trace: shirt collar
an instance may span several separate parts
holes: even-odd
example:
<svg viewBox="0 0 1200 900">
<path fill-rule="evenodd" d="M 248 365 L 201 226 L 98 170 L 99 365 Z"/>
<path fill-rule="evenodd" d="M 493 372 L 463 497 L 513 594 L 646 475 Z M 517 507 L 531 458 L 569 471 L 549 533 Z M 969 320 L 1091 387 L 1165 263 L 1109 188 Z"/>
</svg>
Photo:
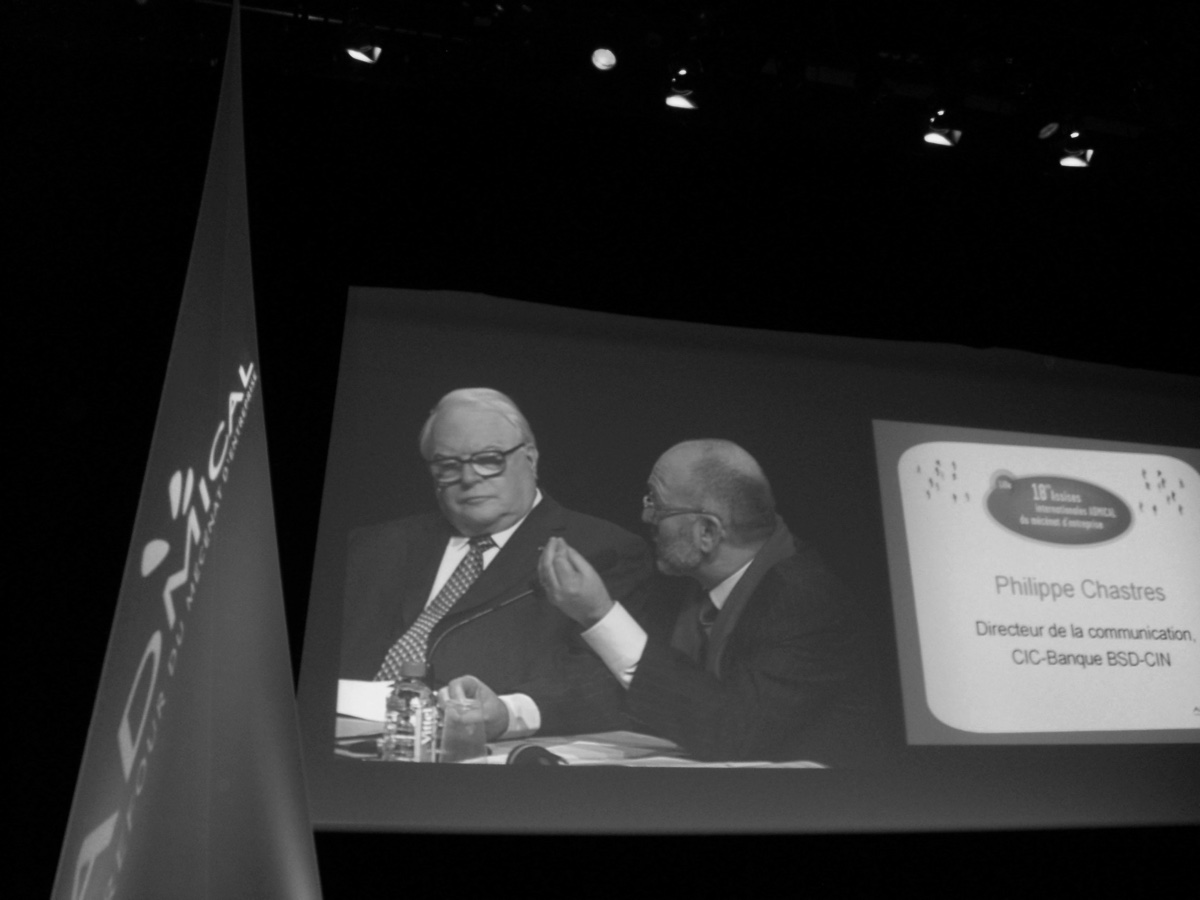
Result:
<svg viewBox="0 0 1200 900">
<path fill-rule="evenodd" d="M 720 583 L 708 592 L 711 600 L 715 607 L 720 610 L 733 590 L 749 568 L 754 559 L 751 559 Z"/>
<path fill-rule="evenodd" d="M 529 511 L 513 525 L 499 532 L 494 533 L 490 536 L 498 548 L 502 548 L 523 523 L 530 513 L 542 500 L 543 496 L 539 488 L 535 493 L 535 497 Z M 462 535 L 455 535 L 450 538 L 450 548 L 461 548 L 467 544 L 470 538 Z"/>
</svg>

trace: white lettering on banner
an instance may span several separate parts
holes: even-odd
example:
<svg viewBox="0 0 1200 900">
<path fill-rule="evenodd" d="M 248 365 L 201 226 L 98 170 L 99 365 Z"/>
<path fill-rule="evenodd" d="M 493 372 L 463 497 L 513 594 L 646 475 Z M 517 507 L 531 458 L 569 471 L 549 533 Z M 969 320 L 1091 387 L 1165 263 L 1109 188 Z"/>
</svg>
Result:
<svg viewBox="0 0 1200 900">
<path fill-rule="evenodd" d="M 258 380 L 254 362 L 237 368 L 242 390 L 230 391 L 224 416 L 217 424 L 206 462 L 207 480 L 202 476 L 197 479 L 193 467 L 176 471 L 168 481 L 167 490 L 172 522 L 182 521 L 182 561 L 179 569 L 165 579 L 161 592 L 168 632 L 173 640 L 166 665 L 166 679 L 172 679 L 179 665 L 180 650 L 186 630 L 186 615 L 190 613 L 217 521 L 223 491 Z M 162 629 L 155 628 L 144 647 L 128 693 L 116 735 L 125 790 L 123 802 L 82 840 L 76 859 L 71 900 L 87 898 L 92 874 L 98 860 L 114 847 L 115 870 L 110 873 L 99 896 L 111 898 L 117 895 L 117 878 L 125 858 L 134 824 L 133 807 L 145 788 L 153 752 L 159 741 L 159 727 L 169 688 L 164 686 L 155 696 L 164 642 Z M 146 544 L 138 555 L 140 576 L 150 577 L 171 553 L 171 542 L 157 537 Z M 129 718 L 145 679 L 149 680 L 135 733 Z M 183 609 L 175 607 L 176 590 L 188 586 Z M 192 494 L 198 494 L 205 520 L 202 527 Z M 216 485 L 215 496 L 209 492 L 208 481 Z M 200 548 L 193 563 L 192 546 Z"/>
<path fill-rule="evenodd" d="M 220 474 L 225 463 L 230 440 L 233 436 L 234 412 L 238 404 L 242 402 L 244 394 L 240 392 L 231 392 L 228 402 L 228 421 L 229 427 L 227 431 L 224 422 L 219 424 L 210 449 L 208 468 L 209 479 L 215 481 Z M 217 443 L 221 439 L 223 434 L 224 438 L 219 459 L 213 460 L 213 453 L 216 449 Z"/>
<path fill-rule="evenodd" d="M 155 631 L 148 642 L 129 692 L 118 730 L 118 743 L 125 780 L 128 781 L 151 707 L 162 651 L 162 631 Z M 150 682 L 146 693 L 136 738 L 132 738 L 129 723 L 129 713 L 148 661 L 153 657 L 153 666 L 150 672 Z"/>
<path fill-rule="evenodd" d="M 187 581 L 190 562 L 190 552 L 193 544 L 199 542 L 201 535 L 200 523 L 195 508 L 188 509 L 184 545 L 184 555 L 182 567 L 167 579 L 162 596 L 167 616 L 168 628 L 174 628 L 176 616 L 173 598 L 174 591 Z M 191 599 L 189 595 L 187 604 L 190 610 Z"/>
<path fill-rule="evenodd" d="M 83 839 L 76 863 L 71 896 L 73 900 L 81 900 L 85 895 L 96 858 L 108 848 L 112 841 L 118 817 L 118 812 L 114 812 Z"/>
</svg>

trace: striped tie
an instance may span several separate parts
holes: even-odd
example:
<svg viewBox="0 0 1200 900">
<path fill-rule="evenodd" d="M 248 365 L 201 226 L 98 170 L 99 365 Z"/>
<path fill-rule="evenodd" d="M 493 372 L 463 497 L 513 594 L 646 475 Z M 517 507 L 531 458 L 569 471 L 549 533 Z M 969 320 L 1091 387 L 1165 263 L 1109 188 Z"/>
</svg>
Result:
<svg viewBox="0 0 1200 900">
<path fill-rule="evenodd" d="M 466 592 L 483 571 L 483 554 L 487 549 L 497 546 L 488 534 L 470 538 L 470 550 L 434 599 L 389 650 L 374 680 L 394 680 L 399 678 L 401 664 L 405 662 L 425 662 L 426 645 L 431 631 Z"/>
</svg>

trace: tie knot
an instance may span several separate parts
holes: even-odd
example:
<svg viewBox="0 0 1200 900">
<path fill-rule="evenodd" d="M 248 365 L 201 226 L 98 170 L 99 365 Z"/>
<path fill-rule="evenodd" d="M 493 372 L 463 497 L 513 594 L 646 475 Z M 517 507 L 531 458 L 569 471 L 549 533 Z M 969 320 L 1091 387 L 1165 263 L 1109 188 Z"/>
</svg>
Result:
<svg viewBox="0 0 1200 900">
<path fill-rule="evenodd" d="M 705 596 L 701 603 L 699 611 L 699 620 L 701 625 L 706 628 L 711 627 L 720 612 L 709 596 Z"/>
<path fill-rule="evenodd" d="M 490 535 L 479 535 L 469 539 L 469 543 L 472 550 L 482 553 L 489 549 L 497 546 Z"/>
</svg>

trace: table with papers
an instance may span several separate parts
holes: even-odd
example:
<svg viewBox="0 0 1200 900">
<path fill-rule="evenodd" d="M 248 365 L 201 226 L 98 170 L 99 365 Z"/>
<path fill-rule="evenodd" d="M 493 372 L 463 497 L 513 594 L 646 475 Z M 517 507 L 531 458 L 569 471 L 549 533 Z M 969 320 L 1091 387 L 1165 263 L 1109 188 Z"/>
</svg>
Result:
<svg viewBox="0 0 1200 900">
<path fill-rule="evenodd" d="M 461 764 L 506 765 L 510 753 L 520 746 L 531 744 L 543 747 L 573 766 L 596 765 L 730 768 L 825 768 L 819 763 L 807 761 L 783 762 L 748 761 L 728 762 L 702 762 L 690 759 L 680 747 L 666 739 L 629 731 L 614 731 L 595 734 L 537 737 L 495 742 L 488 745 L 488 755 Z M 337 716 L 335 734 L 335 754 L 341 757 L 371 761 L 379 759 L 376 740 L 383 732 L 382 718 L 391 683 L 341 680 L 338 685 Z"/>
<path fill-rule="evenodd" d="M 629 731 L 614 731 L 602 733 L 566 736 L 535 737 L 489 743 L 487 756 L 459 763 L 469 765 L 505 765 L 512 750 L 530 744 L 543 747 L 564 760 L 570 766 L 616 765 L 625 766 L 731 768 L 824 768 L 820 763 L 808 761 L 780 762 L 750 761 L 724 762 L 701 762 L 688 758 L 682 749 L 669 740 Z M 335 733 L 335 753 L 340 757 L 371 761 L 379 757 L 373 741 L 382 733 L 382 721 L 340 715 L 337 719 Z"/>
</svg>

